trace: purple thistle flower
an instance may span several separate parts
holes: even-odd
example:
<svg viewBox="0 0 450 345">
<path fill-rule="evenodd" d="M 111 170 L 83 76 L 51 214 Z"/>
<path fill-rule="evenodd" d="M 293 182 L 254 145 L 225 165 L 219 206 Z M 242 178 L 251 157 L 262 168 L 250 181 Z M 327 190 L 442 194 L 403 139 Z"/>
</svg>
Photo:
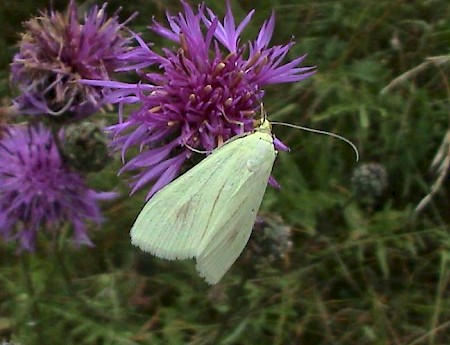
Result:
<svg viewBox="0 0 450 345">
<path fill-rule="evenodd" d="M 223 23 L 205 4 L 200 4 L 196 14 L 187 3 L 182 1 L 184 12 L 174 16 L 167 14 L 169 29 L 154 21 L 150 28 L 156 33 L 174 42 L 177 46 L 172 49 L 163 49 L 161 55 L 151 49 L 139 36 L 135 36 L 139 46 L 121 56 L 127 66 L 119 69 L 123 71 L 137 70 L 142 80 L 136 85 L 116 82 L 82 81 L 88 84 L 116 88 L 108 96 L 108 102 L 122 104 L 119 111 L 120 123 L 110 127 L 113 137 L 112 147 L 122 152 L 122 159 L 131 147 L 139 147 L 140 153 L 125 164 L 121 171 L 140 170 L 134 178 L 132 192 L 151 182 L 155 182 L 147 195 L 147 199 L 177 176 L 183 163 L 191 156 L 192 149 L 210 152 L 231 137 L 252 131 L 254 127 L 254 116 L 260 106 L 264 93 L 264 87 L 271 84 L 300 81 L 314 73 L 314 67 L 298 67 L 306 56 L 301 56 L 286 64 L 281 62 L 295 42 L 269 47 L 275 24 L 274 14 L 263 24 L 256 39 L 246 45 L 240 44 L 240 35 L 250 21 L 254 11 L 250 12 L 237 26 L 229 4 Z M 139 106 L 123 121 L 123 104 L 135 103 Z M 286 147 L 275 141 L 281 149 Z M 143 70 L 153 66 L 153 71 Z M 277 184 L 272 178 L 271 184 Z"/>
<path fill-rule="evenodd" d="M 109 80 L 111 72 L 120 66 L 120 60 L 116 57 L 126 52 L 130 38 L 126 38 L 123 34 L 125 23 L 119 23 L 117 12 L 109 19 L 105 12 L 106 3 L 101 8 L 95 7 L 85 16 L 83 23 L 78 20 L 78 11 L 75 1 L 71 0 L 67 10 L 64 14 L 58 12 L 42 13 L 37 17 L 31 19 L 24 24 L 26 30 L 22 35 L 19 52 L 14 57 L 11 67 L 11 83 L 19 88 L 20 94 L 13 102 L 21 113 L 32 115 L 47 114 L 56 116 L 68 113 L 71 119 L 76 119 L 88 116 L 97 111 L 102 104 L 103 95 L 102 88 L 82 84 L 78 81 L 83 78 Z"/>
<path fill-rule="evenodd" d="M 51 132 L 41 125 L 35 127 L 18 125 L 5 127 L 0 140 L 0 161 L 4 163 L 0 165 L 0 236 L 9 241 L 16 240 L 20 243 L 21 248 L 27 250 L 34 250 L 36 237 L 40 229 L 44 228 L 55 235 L 60 227 L 66 222 L 72 223 L 75 242 L 79 244 L 93 245 L 87 236 L 86 221 L 100 223 L 102 219 L 100 210 L 97 204 L 97 200 L 112 199 L 116 193 L 97 192 L 88 188 L 81 176 L 69 170 L 61 158 L 58 149 Z"/>
</svg>

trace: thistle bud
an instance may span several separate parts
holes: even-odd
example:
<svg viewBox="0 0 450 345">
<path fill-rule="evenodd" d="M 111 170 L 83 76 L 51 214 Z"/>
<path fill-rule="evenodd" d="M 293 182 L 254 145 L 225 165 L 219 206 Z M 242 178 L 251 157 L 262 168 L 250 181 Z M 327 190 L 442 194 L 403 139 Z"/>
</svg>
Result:
<svg viewBox="0 0 450 345">
<path fill-rule="evenodd" d="M 66 163 L 79 172 L 96 172 L 102 170 L 110 160 L 108 152 L 106 134 L 102 131 L 104 125 L 87 121 L 80 123 L 76 123 L 66 126 L 64 130 L 64 140 L 60 145 L 60 150 Z"/>
</svg>

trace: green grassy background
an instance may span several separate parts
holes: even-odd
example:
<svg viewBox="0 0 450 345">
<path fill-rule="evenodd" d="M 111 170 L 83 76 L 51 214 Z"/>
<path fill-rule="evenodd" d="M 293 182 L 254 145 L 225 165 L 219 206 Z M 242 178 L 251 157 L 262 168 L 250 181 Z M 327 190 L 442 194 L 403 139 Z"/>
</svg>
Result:
<svg viewBox="0 0 450 345">
<path fill-rule="evenodd" d="M 231 2 L 236 16 L 241 18 L 254 7 L 257 11 L 243 41 L 255 37 L 262 22 L 275 10 L 277 22 L 273 43 L 286 43 L 293 35 L 297 43 L 288 55 L 289 60 L 308 52 L 306 64 L 318 66 L 317 74 L 303 83 L 267 87 L 264 103 L 270 119 L 331 131 L 351 139 L 360 149 L 361 161 L 356 163 L 350 147 L 335 139 L 282 127 L 274 127 L 275 134 L 291 148 L 291 153 L 279 153 L 273 173 L 283 187 L 280 191 L 268 189 L 261 209 L 266 213 L 280 216 L 291 229 L 293 247 L 286 259 L 268 263 L 267 258 L 247 250 L 217 286 L 209 287 L 197 275 L 192 262 L 167 262 L 145 255 L 130 245 L 128 231 L 143 204 L 144 193 L 128 197 L 125 182 L 115 175 L 120 162 L 113 163 L 100 174 L 90 176 L 91 185 L 100 189 L 120 188 L 124 194 L 119 200 L 104 207 L 108 222 L 100 229 L 92 229 L 91 235 L 96 247 L 75 249 L 66 243 L 71 233 L 64 228 L 59 243 L 54 247 L 42 236 L 37 252 L 31 255 L 17 255 L 12 245 L 0 244 L 0 338 L 24 345 L 65 344 L 259 344 L 341 344 L 450 345 L 450 247 L 448 185 L 445 164 L 441 172 L 442 184 L 429 168 L 447 134 L 449 123 L 449 81 L 450 3 L 446 0 L 423 1 L 417 0 L 362 1 L 242 0 Z M 8 65 L 14 54 L 22 22 L 47 6 L 48 1 L 2 1 L 0 21 L 4 27 L 0 39 L 0 99 L 5 105 L 13 94 L 8 85 Z M 377 162 L 386 168 L 389 182 L 386 191 L 373 207 L 363 204 L 352 191 L 351 172 L 366 162 Z M 179 1 L 116 0 L 108 2 L 110 12 L 122 5 L 121 19 L 136 11 L 141 13 L 130 25 L 152 42 L 165 43 L 144 29 L 153 15 L 164 22 L 164 10 L 180 10 Z M 443 56 L 439 64 L 431 62 L 381 93 L 395 78 L 427 61 L 432 56 Z M 413 210 L 434 184 L 438 190 L 432 201 L 422 212 L 415 214 Z M 225 7 L 223 1 L 206 1 L 209 6 L 222 15 Z M 450 148 L 443 146 L 441 163 L 450 158 Z M 55 1 L 55 8 L 64 8 L 65 3 Z M 117 114 L 106 114 L 112 122 Z"/>
</svg>

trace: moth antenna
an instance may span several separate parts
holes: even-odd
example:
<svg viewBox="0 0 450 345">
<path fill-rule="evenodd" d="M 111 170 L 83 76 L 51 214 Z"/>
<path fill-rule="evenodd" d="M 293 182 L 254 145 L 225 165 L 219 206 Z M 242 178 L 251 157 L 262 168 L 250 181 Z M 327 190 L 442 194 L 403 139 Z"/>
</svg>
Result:
<svg viewBox="0 0 450 345">
<path fill-rule="evenodd" d="M 355 153 L 356 157 L 356 161 L 358 162 L 360 157 L 359 152 L 355 144 L 348 139 L 344 137 L 334 133 L 316 129 L 314 129 L 302 126 L 281 122 L 271 122 L 272 125 L 282 125 L 293 128 L 311 132 L 314 133 L 326 135 L 336 138 L 343 141 L 349 145 L 351 146 Z"/>
<path fill-rule="evenodd" d="M 271 129 L 271 122 L 268 121 L 268 118 L 267 113 L 264 108 L 264 105 L 261 101 L 260 106 L 260 117 L 257 121 L 255 118 L 253 126 L 255 130 L 256 129 L 263 127 L 261 126 L 267 127 L 270 131 Z M 265 126 L 264 124 L 267 122 L 267 123 Z"/>
<path fill-rule="evenodd" d="M 262 123 L 268 120 L 267 112 L 265 111 L 263 102 L 262 101 L 260 105 L 261 113 L 261 117 Z"/>
<path fill-rule="evenodd" d="M 229 119 L 224 111 L 221 111 L 222 114 L 227 122 L 238 125 L 240 129 L 240 134 L 244 133 L 244 123 L 240 121 L 231 120 Z"/>
<path fill-rule="evenodd" d="M 209 154 L 213 151 L 205 151 L 196 149 L 193 147 L 186 143 L 182 144 L 190 150 L 196 153 L 203 154 Z"/>
</svg>

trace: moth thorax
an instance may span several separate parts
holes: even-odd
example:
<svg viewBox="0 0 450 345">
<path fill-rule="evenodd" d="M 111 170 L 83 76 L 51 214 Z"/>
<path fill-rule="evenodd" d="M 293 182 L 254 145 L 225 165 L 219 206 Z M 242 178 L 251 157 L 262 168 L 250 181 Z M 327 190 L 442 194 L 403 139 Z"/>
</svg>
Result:
<svg viewBox="0 0 450 345">
<path fill-rule="evenodd" d="M 258 132 L 266 133 L 270 135 L 271 135 L 272 132 L 271 127 L 272 129 L 271 124 L 266 118 L 262 118 L 259 127 L 255 128 L 255 131 Z"/>
</svg>

